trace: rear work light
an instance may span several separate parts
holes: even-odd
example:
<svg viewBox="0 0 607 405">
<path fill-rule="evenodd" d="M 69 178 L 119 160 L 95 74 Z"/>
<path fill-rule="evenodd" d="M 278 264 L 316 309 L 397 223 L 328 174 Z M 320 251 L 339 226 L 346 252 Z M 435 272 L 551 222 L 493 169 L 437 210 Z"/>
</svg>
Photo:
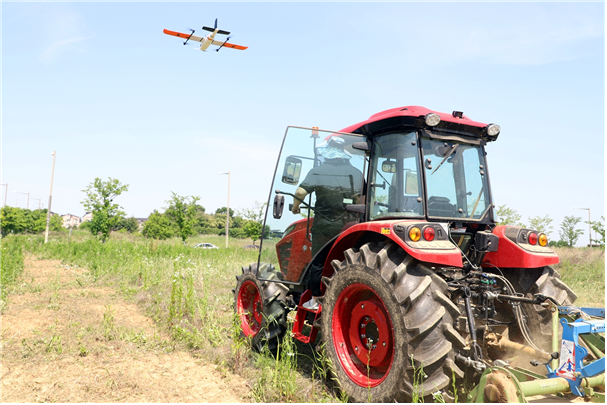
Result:
<svg viewBox="0 0 607 405">
<path fill-rule="evenodd" d="M 495 136 L 499 134 L 501 129 L 499 125 L 495 124 L 491 124 L 487 126 L 487 134 L 490 136 Z"/>
<path fill-rule="evenodd" d="M 412 241 L 416 242 L 420 240 L 421 236 L 421 232 L 419 228 L 417 227 L 412 227 L 409 231 L 409 237 Z"/>
<path fill-rule="evenodd" d="M 424 239 L 427 241 L 431 241 L 434 240 L 435 236 L 435 230 L 431 227 L 426 227 L 423 232 Z"/>
<path fill-rule="evenodd" d="M 437 125 L 440 123 L 440 119 L 441 120 L 439 115 L 434 113 L 430 113 L 425 116 L 425 122 L 427 125 L 432 127 Z"/>
<path fill-rule="evenodd" d="M 530 232 L 528 235 L 528 240 L 529 244 L 534 245 L 536 245 L 538 241 L 538 237 L 536 233 L 534 232 Z"/>
<path fill-rule="evenodd" d="M 538 241 L 540 246 L 546 246 L 548 242 L 547 237 L 546 235 L 542 233 L 542 234 L 539 235 Z"/>
</svg>

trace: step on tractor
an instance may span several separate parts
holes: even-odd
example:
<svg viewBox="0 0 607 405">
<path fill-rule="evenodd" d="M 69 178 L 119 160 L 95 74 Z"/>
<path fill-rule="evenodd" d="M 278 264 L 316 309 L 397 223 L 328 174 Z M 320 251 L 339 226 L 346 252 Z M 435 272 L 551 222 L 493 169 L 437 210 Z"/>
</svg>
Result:
<svg viewBox="0 0 607 405">
<path fill-rule="evenodd" d="M 577 297 L 551 266 L 560 261 L 550 248 L 546 234 L 536 230 L 496 224 L 488 171 L 486 144 L 498 140 L 500 126 L 473 121 L 461 112 L 441 113 L 415 105 L 387 110 L 340 131 L 327 131 L 316 128 L 287 127 L 271 186 L 258 261 L 243 268 L 234 290 L 234 303 L 242 333 L 257 350 L 277 348 L 285 334 L 324 351 L 340 390 L 353 402 L 409 402 L 416 398 L 485 402 L 524 402 L 530 395 L 569 392 L 604 402 L 604 309 L 572 307 Z M 303 306 L 315 295 L 318 305 Z"/>
</svg>

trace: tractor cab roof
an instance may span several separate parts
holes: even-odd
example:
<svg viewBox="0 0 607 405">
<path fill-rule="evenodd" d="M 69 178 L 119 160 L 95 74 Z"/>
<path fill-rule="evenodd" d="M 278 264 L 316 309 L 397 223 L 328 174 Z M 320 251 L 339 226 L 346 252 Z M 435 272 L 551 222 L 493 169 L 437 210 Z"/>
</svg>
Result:
<svg viewBox="0 0 607 405">
<path fill-rule="evenodd" d="M 419 129 L 438 130 L 476 140 L 492 141 L 496 140 L 499 133 L 499 126 L 492 124 L 487 124 L 474 121 L 469 118 L 458 111 L 454 111 L 450 114 L 431 110 L 420 106 L 407 106 L 390 109 L 372 115 L 368 120 L 349 126 L 340 132 L 353 133 L 359 133 L 367 135 L 376 135 L 387 132 L 391 132 L 408 127 L 409 128 Z M 434 120 L 428 120 L 429 117 Z"/>
</svg>

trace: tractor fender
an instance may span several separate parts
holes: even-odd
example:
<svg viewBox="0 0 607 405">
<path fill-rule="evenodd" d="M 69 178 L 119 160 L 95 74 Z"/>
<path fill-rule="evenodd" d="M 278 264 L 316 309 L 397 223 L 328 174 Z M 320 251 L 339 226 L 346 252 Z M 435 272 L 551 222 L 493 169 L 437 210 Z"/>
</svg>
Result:
<svg viewBox="0 0 607 405">
<path fill-rule="evenodd" d="M 345 260 L 344 251 L 353 247 L 358 247 L 371 240 L 380 241 L 386 241 L 387 238 L 399 246 L 410 255 L 419 261 L 442 266 L 459 267 L 463 265 L 461 253 L 457 247 L 450 242 L 444 243 L 446 241 L 423 242 L 423 247 L 419 248 L 413 247 L 404 240 L 402 233 L 396 232 L 393 227 L 400 225 L 403 229 L 413 224 L 420 225 L 430 224 L 429 222 L 421 220 L 388 220 L 383 221 L 359 223 L 349 227 L 337 237 L 330 250 L 324 265 L 323 274 L 324 277 L 330 277 L 334 272 L 331 262 L 335 260 L 341 261 Z"/>
<path fill-rule="evenodd" d="M 499 243 L 497 251 L 487 253 L 484 258 L 483 265 L 490 265 L 498 267 L 513 268 L 538 268 L 555 264 L 559 262 L 558 256 L 547 246 L 543 247 L 538 244 L 534 245 L 529 244 L 526 237 L 527 234 L 535 231 L 528 229 L 513 226 L 499 225 L 493 230 L 493 234 L 499 237 Z"/>
</svg>

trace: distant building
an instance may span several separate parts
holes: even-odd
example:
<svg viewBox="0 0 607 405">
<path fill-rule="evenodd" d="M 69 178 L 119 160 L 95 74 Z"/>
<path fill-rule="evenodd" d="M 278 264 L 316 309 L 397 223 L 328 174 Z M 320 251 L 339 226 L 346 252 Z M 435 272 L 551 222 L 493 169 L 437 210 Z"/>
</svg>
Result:
<svg viewBox="0 0 607 405">
<path fill-rule="evenodd" d="M 148 218 L 136 218 L 137 221 L 139 225 L 139 230 L 141 231 L 145 222 L 147 222 Z"/>
<path fill-rule="evenodd" d="M 92 213 L 93 212 L 88 212 L 82 217 L 81 222 L 91 221 L 93 216 Z"/>
<path fill-rule="evenodd" d="M 61 215 L 63 221 L 62 225 L 66 228 L 74 227 L 78 227 L 82 221 L 80 217 L 67 213 L 68 214 Z"/>
</svg>

